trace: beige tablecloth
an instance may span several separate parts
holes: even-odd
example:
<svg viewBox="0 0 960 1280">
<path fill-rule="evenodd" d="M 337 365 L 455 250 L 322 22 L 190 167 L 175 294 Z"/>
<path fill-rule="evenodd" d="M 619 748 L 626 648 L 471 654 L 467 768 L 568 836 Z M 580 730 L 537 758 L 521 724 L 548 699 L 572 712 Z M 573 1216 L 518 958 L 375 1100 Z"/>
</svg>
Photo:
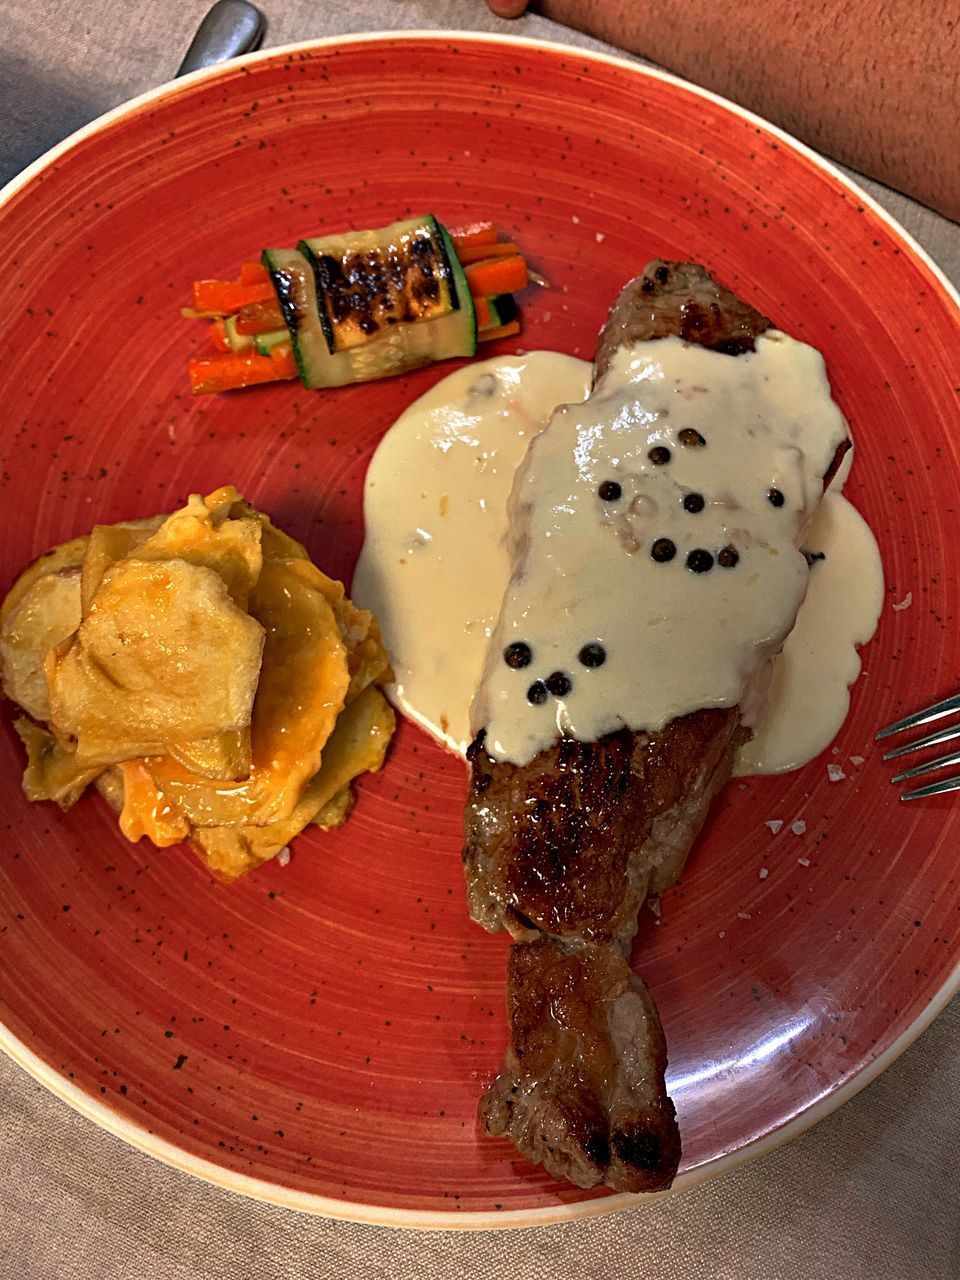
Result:
<svg viewBox="0 0 960 1280">
<path fill-rule="evenodd" d="M 515 1278 L 628 1276 L 674 1280 L 821 1277 L 825 1280 L 958 1280 L 960 1269 L 960 1002 L 955 1001 L 910 1050 L 863 1093 L 788 1146 L 714 1183 L 607 1218 L 522 1232 L 406 1233 L 305 1217 L 236 1197 L 154 1162 L 79 1117 L 0 1056 L 0 1280 L 191 1280 L 329 1277 Z M 172 76 L 209 0 L 83 0 L 0 0 L 4 38 L 0 64 L 0 179 L 4 180 L 60 138 L 109 107 Z M 269 44 L 352 31 L 434 27 L 505 30 L 478 0 L 355 0 L 350 6 L 304 0 L 259 0 L 270 19 Z M 919 240 L 952 279 L 960 282 L 960 228 L 874 183 L 862 183 Z M 602 47 L 534 16 L 509 27 L 514 32 Z"/>
</svg>

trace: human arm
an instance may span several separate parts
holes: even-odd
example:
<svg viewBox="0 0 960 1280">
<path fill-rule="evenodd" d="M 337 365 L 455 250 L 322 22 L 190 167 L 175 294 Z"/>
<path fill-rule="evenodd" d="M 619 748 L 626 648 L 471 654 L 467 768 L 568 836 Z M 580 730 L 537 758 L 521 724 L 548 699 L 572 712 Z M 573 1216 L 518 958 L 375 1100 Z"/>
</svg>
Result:
<svg viewBox="0 0 960 1280">
<path fill-rule="evenodd" d="M 765 0 L 738 9 L 671 0 L 535 0 L 536 12 L 641 55 L 760 114 L 819 150 L 960 220 L 960 47 L 960 18 L 952 5 L 899 0 Z M 503 16 L 517 16 L 529 7 L 520 0 L 487 0 L 491 8 Z"/>
</svg>

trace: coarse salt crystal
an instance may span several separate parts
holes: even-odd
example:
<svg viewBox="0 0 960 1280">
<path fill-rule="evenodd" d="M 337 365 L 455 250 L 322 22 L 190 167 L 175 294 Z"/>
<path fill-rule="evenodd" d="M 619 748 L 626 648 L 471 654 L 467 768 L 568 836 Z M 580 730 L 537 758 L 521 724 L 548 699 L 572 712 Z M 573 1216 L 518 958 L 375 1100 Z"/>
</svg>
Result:
<svg viewBox="0 0 960 1280">
<path fill-rule="evenodd" d="M 835 935 L 835 940 L 838 942 L 842 941 L 843 936 L 842 931 L 838 931 Z"/>
<path fill-rule="evenodd" d="M 768 877 L 769 873 L 768 869 L 765 867 L 759 868 L 759 878 L 762 880 Z"/>
<path fill-rule="evenodd" d="M 740 919 L 747 920 L 751 919 L 750 913 L 739 911 L 736 916 Z"/>
<path fill-rule="evenodd" d="M 804 820 L 798 819 L 791 823 L 791 831 L 797 836 L 804 834 L 806 830 L 806 824 Z"/>
<path fill-rule="evenodd" d="M 843 769 L 840 765 L 830 763 L 826 766 L 829 779 L 832 782 L 837 782 L 845 779 L 846 775 Z"/>
<path fill-rule="evenodd" d="M 660 916 L 661 912 L 659 895 L 653 895 L 647 899 L 647 905 L 650 910 L 656 917 Z"/>
<path fill-rule="evenodd" d="M 901 611 L 909 608 L 912 603 L 912 592 L 908 591 L 903 600 L 898 603 L 893 603 L 892 607 L 894 611 Z"/>
<path fill-rule="evenodd" d="M 860 767 L 864 763 L 865 759 L 862 755 L 853 755 L 849 757 L 850 762 L 856 767 Z"/>
<path fill-rule="evenodd" d="M 718 934 L 718 939 L 723 939 L 725 936 L 725 931 L 721 930 Z"/>
<path fill-rule="evenodd" d="M 580 220 L 579 216 L 574 213 L 571 217 L 571 221 L 575 224 L 579 224 Z"/>
<path fill-rule="evenodd" d="M 831 749 L 831 754 L 835 756 L 839 754 L 839 748 L 835 746 Z"/>
<path fill-rule="evenodd" d="M 798 864 L 804 867 L 809 867 L 811 864 L 810 859 L 803 857 L 797 859 Z"/>
<path fill-rule="evenodd" d="M 599 231 L 595 233 L 595 239 L 597 243 L 601 243 L 605 240 L 606 236 L 604 232 Z"/>
<path fill-rule="evenodd" d="M 285 846 L 279 850 L 276 856 L 276 861 L 280 866 L 285 867 L 288 865 L 291 859 L 291 849 L 287 846 Z"/>
<path fill-rule="evenodd" d="M 782 819 L 776 819 L 774 820 L 768 820 L 764 823 L 770 830 L 773 835 L 777 834 L 782 828 L 784 824 Z"/>
</svg>

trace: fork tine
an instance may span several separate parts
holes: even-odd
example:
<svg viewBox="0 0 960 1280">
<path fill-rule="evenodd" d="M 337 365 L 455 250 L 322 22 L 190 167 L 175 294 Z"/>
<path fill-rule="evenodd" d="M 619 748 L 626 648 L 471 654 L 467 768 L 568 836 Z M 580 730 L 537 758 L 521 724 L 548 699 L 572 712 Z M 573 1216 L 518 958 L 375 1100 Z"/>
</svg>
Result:
<svg viewBox="0 0 960 1280">
<path fill-rule="evenodd" d="M 926 724 L 933 719 L 938 719 L 960 709 L 960 694 L 955 694 L 950 698 L 946 698 L 940 703 L 934 703 L 932 707 L 928 707 L 920 712 L 914 712 L 912 716 L 906 716 L 894 724 L 890 724 L 873 734 L 875 740 L 879 737 L 890 737 L 891 733 L 898 733 L 905 728 L 915 728 L 920 724 Z"/>
<path fill-rule="evenodd" d="M 928 797 L 952 791 L 960 790 L 960 774 L 901 794 L 900 799 L 906 801 Z"/>
<path fill-rule="evenodd" d="M 912 714 L 876 732 L 875 739 L 881 739 L 903 730 L 919 726 L 944 716 L 960 709 L 960 695 L 953 695 L 925 709 Z"/>
<path fill-rule="evenodd" d="M 899 757 L 905 754 L 934 746 L 960 736 L 960 723 L 959 723 L 935 732 L 919 739 L 906 743 L 887 752 L 882 757 L 883 761 Z"/>
<path fill-rule="evenodd" d="M 891 782 L 899 782 L 954 764 L 960 763 L 960 750 L 906 770 L 892 777 Z"/>
</svg>

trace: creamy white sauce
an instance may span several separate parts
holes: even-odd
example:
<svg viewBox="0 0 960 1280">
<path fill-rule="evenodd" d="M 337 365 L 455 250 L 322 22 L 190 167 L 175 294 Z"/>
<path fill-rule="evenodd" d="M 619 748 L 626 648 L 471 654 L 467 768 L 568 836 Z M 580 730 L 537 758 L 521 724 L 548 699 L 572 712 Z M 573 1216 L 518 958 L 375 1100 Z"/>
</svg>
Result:
<svg viewBox="0 0 960 1280">
<path fill-rule="evenodd" d="M 449 375 L 409 407 L 383 439 L 368 469 L 365 487 L 365 543 L 352 583 L 351 597 L 376 613 L 397 679 L 388 691 L 397 708 L 462 755 L 470 741 L 468 706 L 479 684 L 492 631 L 510 573 L 506 536 L 506 501 L 514 475 L 532 438 L 545 426 L 556 404 L 584 399 L 590 386 L 591 364 L 552 351 L 471 364 Z"/>
<path fill-rule="evenodd" d="M 878 547 L 869 527 L 857 510 L 841 493 L 827 491 L 804 539 L 808 548 L 824 554 L 824 559 L 812 564 L 807 592 L 795 625 L 773 663 L 766 710 L 750 741 L 741 749 L 735 771 L 738 775 L 780 773 L 808 762 L 829 745 L 844 722 L 849 706 L 849 688 L 859 676 L 861 664 L 857 648 L 872 638 L 882 609 L 884 582 Z"/>
<path fill-rule="evenodd" d="M 472 728 L 486 727 L 486 749 L 494 758 L 524 764 L 562 734 L 589 742 L 620 728 L 655 731 L 695 709 L 737 705 L 760 662 L 776 653 L 793 624 L 807 586 L 808 569 L 797 543 L 822 493 L 822 480 L 847 429 L 831 397 L 820 353 L 777 332 L 760 336 L 754 351 L 735 358 L 672 337 L 633 345 L 617 352 L 601 384 L 583 405 L 560 407 L 526 453 L 510 496 L 512 573 L 471 717 Z M 529 665 L 517 670 L 503 659 L 508 645 L 525 644 L 533 654 Z M 588 644 L 601 644 L 607 660 L 594 670 L 581 665 L 577 654 Z M 692 495 L 704 505 L 694 514 L 684 507 Z M 619 497 L 603 501 L 604 486 L 616 485 Z M 551 690 L 534 703 L 537 680 Z M 724 548 L 737 563 L 721 568 Z M 708 566 L 705 572 L 690 571 L 697 558 Z M 654 558 L 658 544 L 666 549 L 663 562 Z M 702 443 L 684 444 L 685 430 Z"/>
<path fill-rule="evenodd" d="M 520 578 L 511 583 L 505 511 L 515 471 L 555 404 L 582 400 L 590 381 L 591 365 L 546 352 L 465 367 L 440 383 L 406 411 L 381 443 L 368 474 L 365 502 L 366 539 L 352 595 L 378 614 L 398 677 L 391 695 L 400 709 L 461 754 L 472 736 L 468 708 L 491 652 L 472 727 L 495 725 L 499 754 L 527 759 L 561 731 L 587 738 L 620 726 L 655 727 L 687 709 L 736 703 L 758 658 L 779 648 L 809 579 L 812 591 L 782 654 L 774 658 L 767 711 L 752 710 L 756 737 L 741 759 L 740 772 L 778 771 L 804 762 L 829 742 L 847 712 L 847 686 L 860 670 L 855 647 L 873 633 L 882 585 L 878 553 L 868 529 L 844 500 L 832 494 L 803 542 L 828 556 L 810 572 L 792 542 L 819 493 L 819 478 L 844 430 L 816 352 L 775 333 L 752 356 L 724 357 L 670 340 L 647 344 L 617 366 L 600 390 L 606 401 L 558 414 L 517 477 L 514 513 L 532 484 L 539 497 L 525 514 L 547 555 L 526 557 Z M 565 672 L 574 685 L 569 695 L 532 707 L 525 693 L 535 678 Z M 502 662 L 502 649 L 517 638 L 535 651 L 531 666 L 515 671 Z M 600 668 L 583 668 L 576 654 L 588 642 L 603 643 L 608 658 Z M 686 554 L 696 547 L 711 551 L 715 564 L 699 576 L 684 566 Z M 669 564 L 650 560 L 650 544 L 668 535 L 678 551 Z M 605 504 L 596 493 L 603 479 L 621 484 L 622 499 Z M 684 448 L 677 439 L 684 425 L 700 431 L 708 445 Z M 718 549 L 736 545 L 738 565 L 723 570 L 715 561 Z M 657 444 L 671 449 L 671 462 L 655 468 L 645 454 Z M 685 492 L 703 493 L 704 510 L 691 514 L 681 506 Z M 785 493 L 784 507 L 772 508 L 764 496 L 771 485 Z M 554 476 L 546 497 L 534 463 Z M 669 347 L 711 359 L 692 363 Z M 742 361 L 760 365 L 749 377 Z"/>
</svg>

